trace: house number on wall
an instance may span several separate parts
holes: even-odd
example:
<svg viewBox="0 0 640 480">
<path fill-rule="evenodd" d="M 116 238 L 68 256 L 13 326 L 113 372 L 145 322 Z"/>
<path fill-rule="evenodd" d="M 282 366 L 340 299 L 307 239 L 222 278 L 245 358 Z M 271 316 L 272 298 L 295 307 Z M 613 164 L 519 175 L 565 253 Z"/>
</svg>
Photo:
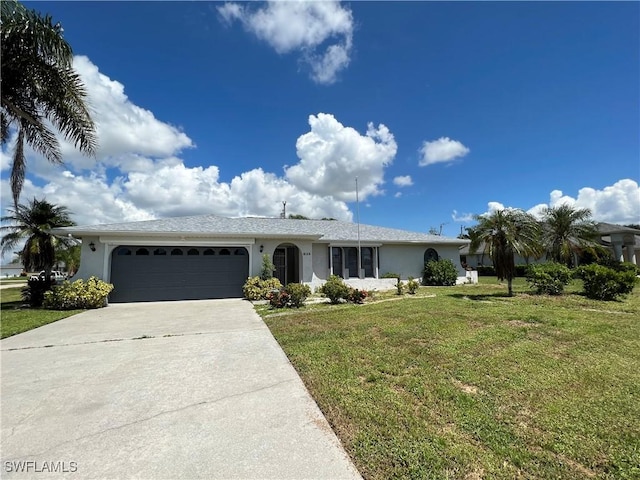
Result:
<svg viewBox="0 0 640 480">
<path fill-rule="evenodd" d="M 311 254 L 311 252 L 303 252 L 303 256 L 310 256 Z"/>
</svg>

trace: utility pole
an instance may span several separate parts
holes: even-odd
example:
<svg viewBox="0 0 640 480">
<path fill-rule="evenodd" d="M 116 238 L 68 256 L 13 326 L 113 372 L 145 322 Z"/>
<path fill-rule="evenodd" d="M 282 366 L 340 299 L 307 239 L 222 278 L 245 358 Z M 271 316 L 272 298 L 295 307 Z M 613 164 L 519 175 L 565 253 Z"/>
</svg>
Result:
<svg viewBox="0 0 640 480">
<path fill-rule="evenodd" d="M 359 200 L 358 181 L 358 177 L 355 178 L 356 186 L 356 191 L 357 213 L 357 230 L 358 252 L 358 277 L 360 279 L 362 266 L 361 261 L 361 252 L 360 229 L 360 221 Z"/>
</svg>

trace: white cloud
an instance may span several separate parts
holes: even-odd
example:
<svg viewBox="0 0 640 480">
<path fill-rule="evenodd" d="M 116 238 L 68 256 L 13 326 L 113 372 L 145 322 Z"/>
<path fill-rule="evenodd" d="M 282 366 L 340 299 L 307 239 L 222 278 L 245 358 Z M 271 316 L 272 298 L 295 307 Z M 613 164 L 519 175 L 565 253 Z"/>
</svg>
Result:
<svg viewBox="0 0 640 480">
<path fill-rule="evenodd" d="M 153 113 L 132 103 L 125 94 L 123 85 L 105 75 L 85 56 L 74 56 L 74 68 L 81 76 L 88 93 L 88 101 L 92 110 L 99 140 L 98 157 L 112 166 L 117 166 L 126 171 L 129 165 L 118 156 L 126 154 L 128 159 L 133 155 L 156 157 L 164 157 L 176 154 L 186 148 L 193 147 L 193 142 L 186 134 L 176 127 L 156 119 Z M 93 168 L 94 160 L 81 156 L 73 146 L 66 141 L 62 143 L 64 160 L 73 163 L 76 167 Z"/>
<path fill-rule="evenodd" d="M 406 175 L 408 176 L 398 176 L 393 179 L 393 183 L 397 186 L 402 187 L 409 186 L 413 185 L 413 181 L 411 177 L 412 176 Z"/>
<path fill-rule="evenodd" d="M 555 207 L 566 203 L 577 208 L 587 208 L 591 210 L 593 220 L 603 222 L 621 224 L 640 223 L 640 188 L 637 182 L 631 179 L 621 179 L 610 186 L 606 186 L 601 190 L 588 187 L 581 188 L 575 198 L 564 194 L 559 190 L 553 190 L 550 194 L 549 204 L 538 204 L 528 211 L 533 214 L 539 216 L 545 207 Z"/>
<path fill-rule="evenodd" d="M 446 137 L 442 137 L 434 141 L 425 141 L 420 151 L 422 157 L 419 162 L 419 166 L 425 166 L 436 163 L 449 162 L 462 157 L 468 154 L 470 150 L 460 142 Z"/>
<path fill-rule="evenodd" d="M 575 198 L 565 194 L 560 190 L 553 190 L 550 194 L 549 202 L 537 204 L 526 211 L 539 219 L 543 218 L 543 213 L 546 208 L 567 204 L 576 208 L 587 208 L 591 211 L 593 220 L 597 222 L 604 222 L 618 224 L 640 223 L 640 187 L 636 181 L 631 179 L 622 179 L 609 186 L 607 186 L 600 190 L 589 187 L 581 188 Z M 482 215 L 490 214 L 498 210 L 509 208 L 498 202 L 488 202 L 486 211 Z M 456 221 L 464 222 L 472 219 L 471 214 L 465 214 L 459 215 L 455 209 L 451 217 Z"/>
<path fill-rule="evenodd" d="M 377 128 L 370 122 L 366 134 L 362 135 L 353 128 L 344 126 L 330 114 L 321 113 L 309 116 L 311 131 L 299 137 L 296 144 L 297 154 L 300 159 L 300 163 L 285 169 L 287 180 L 301 190 L 321 196 L 331 196 L 341 201 L 356 201 L 355 177 L 358 178 L 360 199 L 364 201 L 368 196 L 381 194 L 385 167 L 393 162 L 397 149 L 397 144 L 386 126 L 380 124 Z"/>
<path fill-rule="evenodd" d="M 298 139 L 300 163 L 290 168 L 293 179 L 297 170 L 303 175 L 330 158 L 321 154 L 322 147 L 336 155 L 335 173 L 330 165 L 324 175 L 315 178 L 310 191 L 303 182 L 297 183 L 258 168 L 237 175 L 229 182 L 220 182 L 220 169 L 217 165 L 187 167 L 177 154 L 194 143 L 181 131 L 156 119 L 151 112 L 140 108 L 127 99 L 122 85 L 104 75 L 87 59 L 83 58 L 79 63 L 99 128 L 101 146 L 96 159 L 86 159 L 76 152 L 70 153 L 64 168 L 50 164 L 27 148 L 28 174 L 21 197 L 22 203 L 34 197 L 46 197 L 50 202 L 67 206 L 78 224 L 113 223 L 183 215 L 212 213 L 229 216 L 278 216 L 282 207 L 281 201 L 287 200 L 287 211 L 315 218 L 330 217 L 350 221 L 352 216 L 346 201 L 355 200 L 355 176 L 359 175 L 363 200 L 368 195 L 380 193 L 385 165 L 393 159 L 396 149 L 393 137 L 383 125 L 375 129 L 371 124 L 365 136 L 351 128 L 342 126 L 330 115 L 321 114 L 310 118 L 311 131 Z M 3 171 L 0 194 L 3 207 L 12 204 L 11 193 L 4 172 L 10 168 L 11 142 L 2 150 L 0 159 Z M 344 176 L 346 171 L 349 179 L 344 188 L 335 186 L 336 179 Z M 137 131 L 132 137 L 130 129 Z"/>
<path fill-rule="evenodd" d="M 301 53 L 301 60 L 310 66 L 312 80 L 322 84 L 330 84 L 335 82 L 340 71 L 347 67 L 350 61 L 354 24 L 351 11 L 341 5 L 339 1 L 268 1 L 265 6 L 255 9 L 248 6 L 250 4 L 226 3 L 218 8 L 218 12 L 228 25 L 238 20 L 246 30 L 267 43 L 279 54 L 285 54 L 297 51 Z"/>
<path fill-rule="evenodd" d="M 462 223 L 473 221 L 474 219 L 474 214 L 470 213 L 462 213 L 459 215 L 457 210 L 454 209 L 452 215 L 451 214 L 452 219 L 456 222 L 464 222 Z"/>
</svg>

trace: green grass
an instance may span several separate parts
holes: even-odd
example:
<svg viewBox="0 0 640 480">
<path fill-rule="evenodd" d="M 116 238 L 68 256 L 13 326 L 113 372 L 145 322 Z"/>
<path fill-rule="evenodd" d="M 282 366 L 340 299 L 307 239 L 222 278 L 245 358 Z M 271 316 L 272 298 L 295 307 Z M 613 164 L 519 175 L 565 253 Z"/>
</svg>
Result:
<svg viewBox="0 0 640 480">
<path fill-rule="evenodd" d="M 276 315 L 265 307 L 258 308 L 364 477 L 368 479 L 407 478 L 573 479 L 577 478 L 640 479 L 640 296 L 638 287 L 632 296 L 619 302 L 595 302 L 575 293 L 554 297 L 532 295 L 521 278 L 515 282 L 516 297 L 507 297 L 505 284 L 483 277 L 481 285 L 437 288 L 423 286 L 416 297 L 378 294 L 378 302 L 362 305 L 320 305 Z M 567 291 L 579 292 L 580 284 L 572 284 Z"/>
<path fill-rule="evenodd" d="M 82 310 L 59 311 L 42 309 L 21 308 L 23 304 L 20 293 L 22 287 L 18 287 L 0 290 L 0 308 L 1 312 L 0 325 L 0 338 L 4 338 L 36 328 L 45 325 L 81 312 Z"/>
</svg>

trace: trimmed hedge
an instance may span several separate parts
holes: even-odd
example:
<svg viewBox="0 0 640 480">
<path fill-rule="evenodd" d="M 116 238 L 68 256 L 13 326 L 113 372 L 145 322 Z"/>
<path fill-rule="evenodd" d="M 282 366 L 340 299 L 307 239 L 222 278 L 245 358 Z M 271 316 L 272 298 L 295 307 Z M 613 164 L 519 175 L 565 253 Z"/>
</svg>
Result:
<svg viewBox="0 0 640 480">
<path fill-rule="evenodd" d="M 577 276 L 583 280 L 585 295 L 589 298 L 599 300 L 614 300 L 620 297 L 631 293 L 635 285 L 639 280 L 635 273 L 636 269 L 624 266 L 619 267 L 619 271 L 605 266 L 594 264 L 582 266 L 577 269 Z"/>
<path fill-rule="evenodd" d="M 573 271 L 564 265 L 558 263 L 550 262 L 545 264 L 538 264 L 530 265 L 527 274 L 527 281 L 531 287 L 535 289 L 537 294 L 559 295 L 563 293 L 564 288 L 571 280 Z"/>
<path fill-rule="evenodd" d="M 495 270 L 493 266 L 478 266 L 474 269 L 478 272 L 478 276 L 496 276 Z M 516 277 L 526 277 L 527 275 L 528 269 L 530 265 L 524 264 L 515 265 Z"/>
<path fill-rule="evenodd" d="M 423 284 L 433 286 L 455 286 L 458 275 L 457 269 L 453 262 L 449 259 L 441 259 L 436 261 L 432 260 L 425 263 L 423 271 Z"/>
</svg>

